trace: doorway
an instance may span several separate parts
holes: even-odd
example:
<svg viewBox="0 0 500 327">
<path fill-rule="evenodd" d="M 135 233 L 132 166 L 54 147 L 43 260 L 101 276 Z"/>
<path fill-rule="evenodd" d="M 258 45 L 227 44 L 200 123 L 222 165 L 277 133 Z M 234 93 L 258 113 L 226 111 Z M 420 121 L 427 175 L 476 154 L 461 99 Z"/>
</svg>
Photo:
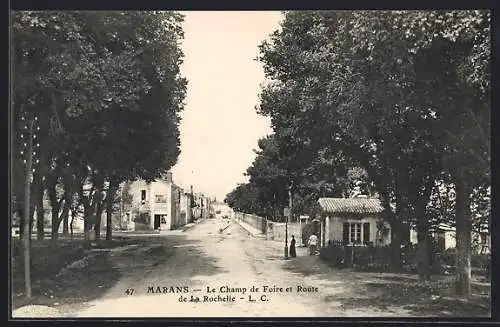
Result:
<svg viewBox="0 0 500 327">
<path fill-rule="evenodd" d="M 154 228 L 155 230 L 160 228 L 160 224 L 162 215 L 154 215 Z"/>
</svg>

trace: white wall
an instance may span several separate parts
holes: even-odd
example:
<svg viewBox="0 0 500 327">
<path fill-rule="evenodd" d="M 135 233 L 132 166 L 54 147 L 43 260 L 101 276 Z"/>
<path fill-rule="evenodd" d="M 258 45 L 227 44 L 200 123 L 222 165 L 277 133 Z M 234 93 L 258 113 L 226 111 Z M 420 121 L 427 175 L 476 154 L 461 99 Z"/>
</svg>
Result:
<svg viewBox="0 0 500 327">
<path fill-rule="evenodd" d="M 445 245 L 445 249 L 455 248 L 456 246 L 456 238 L 455 231 L 447 231 L 444 233 Z M 418 240 L 417 235 L 418 237 L 418 233 L 416 230 L 412 229 L 410 231 L 410 242 L 415 245 L 418 244 Z"/>
<path fill-rule="evenodd" d="M 333 216 L 331 217 L 327 217 L 327 225 L 326 229 L 328 232 L 325 236 L 325 244 L 328 244 L 328 240 L 337 241 L 341 241 L 343 237 L 343 222 L 354 222 L 363 224 L 366 223 L 370 223 L 370 241 L 375 245 L 380 246 L 384 246 L 390 244 L 391 239 L 389 230 L 388 234 L 380 244 L 378 241 L 378 237 L 377 222 L 379 218 L 371 216 L 364 217 L 360 219 L 349 218 L 345 218 L 337 216 Z M 386 222 L 384 222 L 386 227 L 390 229 L 390 225 Z M 361 234 L 363 235 L 363 231 Z"/>
<path fill-rule="evenodd" d="M 151 228 L 154 228 L 154 215 L 166 215 L 166 223 L 160 225 L 161 229 L 170 229 L 171 225 L 171 214 L 172 184 L 164 181 L 156 181 L 149 184 L 142 180 L 138 180 L 131 183 L 130 188 L 130 193 L 132 196 L 132 207 L 141 209 L 149 207 L 151 215 L 150 224 Z M 158 194 L 164 195 L 166 199 L 166 203 L 156 203 L 155 196 Z M 141 191 L 146 189 L 146 204 L 143 206 L 141 199 Z"/>
<path fill-rule="evenodd" d="M 215 211 L 221 211 L 221 213 L 216 216 L 221 216 L 219 217 L 226 215 L 229 217 L 233 216 L 232 215 L 232 209 L 226 204 L 214 204 L 213 206 Z"/>
<path fill-rule="evenodd" d="M 171 216 L 171 212 L 172 198 L 171 194 L 172 190 L 172 184 L 160 181 L 151 183 L 151 196 L 150 200 L 151 206 L 151 226 L 154 227 L 154 215 L 166 215 L 166 222 L 161 224 L 160 227 L 162 230 L 166 229 L 170 229 L 172 217 Z M 166 199 L 166 203 L 156 203 L 155 199 L 156 195 L 163 195 Z"/>
<path fill-rule="evenodd" d="M 456 247 L 456 234 L 454 231 L 450 231 L 445 233 L 445 249 L 454 248 Z"/>
<path fill-rule="evenodd" d="M 288 241 L 290 241 L 293 234 L 298 245 L 302 243 L 302 233 L 301 228 L 302 226 L 298 223 L 288 223 L 288 227 L 285 223 L 279 223 L 273 222 L 272 225 L 274 227 L 270 228 L 268 224 L 267 233 L 267 237 L 269 240 L 280 241 L 284 241 L 286 234 L 286 226 L 288 230 Z"/>
</svg>

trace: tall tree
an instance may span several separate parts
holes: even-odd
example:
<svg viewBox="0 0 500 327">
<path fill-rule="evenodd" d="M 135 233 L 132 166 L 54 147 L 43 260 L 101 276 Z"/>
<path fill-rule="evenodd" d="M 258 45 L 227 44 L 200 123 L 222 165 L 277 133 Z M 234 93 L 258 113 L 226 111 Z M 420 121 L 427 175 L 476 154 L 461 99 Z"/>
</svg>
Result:
<svg viewBox="0 0 500 327">
<path fill-rule="evenodd" d="M 294 141 L 288 144 L 310 145 L 317 149 L 325 148 L 343 152 L 361 165 L 373 181 L 385 209 L 386 218 L 391 224 L 393 246 L 396 260 L 402 233 L 401 224 L 415 220 L 419 231 L 420 265 L 421 277 L 428 278 L 429 223 L 426 209 L 435 180 L 445 164 L 442 155 L 444 133 L 444 122 L 439 112 L 445 110 L 443 89 L 426 81 L 434 81 L 454 90 L 459 90 L 442 78 L 422 79 L 422 72 L 433 71 L 432 61 L 426 60 L 431 52 L 434 59 L 449 58 L 450 54 L 432 51 L 444 39 L 462 49 L 460 39 L 466 39 L 485 26 L 486 16 L 481 12 L 323 12 L 287 12 L 281 28 L 262 44 L 260 60 L 264 63 L 266 75 L 273 81 L 263 89 L 259 111 L 270 117 L 276 133 Z M 477 44 L 479 48 L 486 49 L 483 39 L 479 38 L 468 44 Z M 480 66 L 472 76 L 488 76 Z M 470 71 L 470 65 L 463 64 L 458 71 Z M 457 118 L 448 120 L 464 127 Z M 486 57 L 481 50 L 475 57 Z M 299 153 L 304 150 L 292 148 L 292 152 Z M 476 81 L 477 85 L 483 86 L 488 84 Z"/>
<path fill-rule="evenodd" d="M 14 116 L 17 120 L 27 108 L 31 108 L 47 121 L 39 146 L 50 149 L 44 163 L 54 162 L 55 173 L 67 170 L 74 180 L 96 183 L 86 202 L 86 227 L 96 224 L 87 220 L 95 216 L 95 209 L 103 209 L 102 200 L 97 197 L 111 180 L 119 181 L 140 177 L 150 180 L 158 177 L 175 163 L 179 154 L 179 134 L 178 127 L 185 94 L 186 80 L 180 76 L 179 66 L 183 56 L 179 44 L 182 34 L 182 16 L 174 12 L 19 12 L 14 15 L 13 29 L 14 67 L 16 71 L 16 80 L 14 84 Z M 66 196 L 71 197 L 74 190 L 70 189 Z M 128 151 L 115 151 L 128 148 Z"/>
</svg>

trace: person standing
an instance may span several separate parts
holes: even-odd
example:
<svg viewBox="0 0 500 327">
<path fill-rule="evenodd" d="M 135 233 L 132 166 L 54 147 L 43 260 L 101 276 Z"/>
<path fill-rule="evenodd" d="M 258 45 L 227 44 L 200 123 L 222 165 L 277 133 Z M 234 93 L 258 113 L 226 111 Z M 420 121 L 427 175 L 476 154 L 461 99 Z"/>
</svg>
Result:
<svg viewBox="0 0 500 327">
<path fill-rule="evenodd" d="M 314 233 L 309 237 L 308 244 L 311 256 L 316 254 L 317 245 L 318 239 L 317 237 Z"/>
<path fill-rule="evenodd" d="M 290 257 L 296 257 L 296 241 L 294 237 L 294 235 L 292 235 L 292 238 L 290 244 L 290 248 L 289 253 L 290 251 Z"/>
</svg>

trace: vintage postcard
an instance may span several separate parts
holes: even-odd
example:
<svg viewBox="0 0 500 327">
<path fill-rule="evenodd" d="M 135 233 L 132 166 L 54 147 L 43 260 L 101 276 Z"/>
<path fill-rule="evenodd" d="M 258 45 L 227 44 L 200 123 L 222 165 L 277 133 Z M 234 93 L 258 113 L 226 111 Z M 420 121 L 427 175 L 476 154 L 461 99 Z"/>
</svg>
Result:
<svg viewBox="0 0 500 327">
<path fill-rule="evenodd" d="M 60 11 L 12 11 L 10 15 L 10 64 L 11 94 L 10 124 L 11 318 L 161 318 L 396 317 L 491 317 L 490 80 L 490 10 L 417 11 Z"/>
</svg>

